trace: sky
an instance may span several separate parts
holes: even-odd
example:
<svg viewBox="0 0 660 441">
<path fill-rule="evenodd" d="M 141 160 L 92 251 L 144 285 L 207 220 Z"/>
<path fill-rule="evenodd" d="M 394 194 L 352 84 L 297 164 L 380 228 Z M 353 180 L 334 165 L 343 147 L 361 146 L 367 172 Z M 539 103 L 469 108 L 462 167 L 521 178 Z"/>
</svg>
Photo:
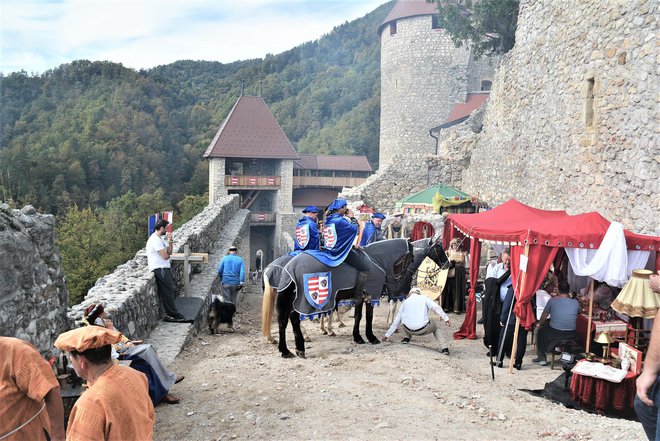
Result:
<svg viewBox="0 0 660 441">
<path fill-rule="evenodd" d="M 305 42 L 314 40 L 331 31 L 333 27 L 363 16 L 387 0 L 0 0 L 0 72 L 6 74 L 23 70 L 30 74 L 37 74 L 74 60 L 107 61 L 117 62 L 134 69 L 149 68 L 182 60 L 201 60 L 227 62 L 263 57 L 267 54 L 278 54 Z"/>
</svg>

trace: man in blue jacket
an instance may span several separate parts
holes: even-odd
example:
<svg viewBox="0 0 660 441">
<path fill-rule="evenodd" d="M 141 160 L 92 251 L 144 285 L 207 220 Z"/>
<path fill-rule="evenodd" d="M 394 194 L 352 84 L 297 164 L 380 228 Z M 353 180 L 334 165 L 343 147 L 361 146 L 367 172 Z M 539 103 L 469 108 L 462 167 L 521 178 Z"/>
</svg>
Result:
<svg viewBox="0 0 660 441">
<path fill-rule="evenodd" d="M 238 293 L 245 283 L 245 268 L 243 260 L 237 253 L 237 247 L 231 245 L 228 255 L 223 257 L 218 268 L 218 274 L 221 284 L 222 289 L 221 293 L 222 301 L 229 302 L 237 306 L 238 297 Z"/>
<path fill-rule="evenodd" d="M 383 240 L 383 236 L 381 228 L 383 220 L 386 218 L 382 213 L 374 213 L 369 221 L 365 224 L 361 240 L 359 245 L 364 246 L 377 241 Z"/>
<path fill-rule="evenodd" d="M 294 256 L 306 250 L 319 250 L 319 232 L 317 224 L 319 209 L 315 206 L 309 206 L 302 210 L 304 216 L 298 220 L 294 241 L 294 251 L 288 254 Z"/>
</svg>

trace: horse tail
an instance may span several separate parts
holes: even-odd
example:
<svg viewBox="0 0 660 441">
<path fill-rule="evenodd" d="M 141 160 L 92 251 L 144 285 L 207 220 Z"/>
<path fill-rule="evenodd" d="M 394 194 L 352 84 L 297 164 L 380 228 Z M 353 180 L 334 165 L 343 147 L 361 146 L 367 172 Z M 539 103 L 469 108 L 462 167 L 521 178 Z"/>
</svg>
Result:
<svg viewBox="0 0 660 441">
<path fill-rule="evenodd" d="M 271 334 L 271 326 L 274 313 L 274 309 L 277 293 L 276 289 L 271 286 L 265 271 L 263 272 L 263 281 L 264 289 L 262 307 L 262 334 L 269 342 L 274 343 L 275 341 Z"/>
</svg>

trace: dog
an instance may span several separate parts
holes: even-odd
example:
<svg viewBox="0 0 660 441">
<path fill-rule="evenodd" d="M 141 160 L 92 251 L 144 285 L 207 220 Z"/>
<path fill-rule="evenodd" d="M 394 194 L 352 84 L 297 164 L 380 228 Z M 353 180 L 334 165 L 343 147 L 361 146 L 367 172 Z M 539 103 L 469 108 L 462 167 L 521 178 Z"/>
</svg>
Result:
<svg viewBox="0 0 660 441">
<path fill-rule="evenodd" d="M 218 333 L 219 324 L 227 324 L 229 332 L 234 332 L 233 323 L 233 317 L 236 311 L 236 307 L 233 303 L 227 302 L 222 302 L 219 298 L 215 298 L 209 307 L 208 316 L 207 315 L 209 329 L 211 335 Z"/>
</svg>

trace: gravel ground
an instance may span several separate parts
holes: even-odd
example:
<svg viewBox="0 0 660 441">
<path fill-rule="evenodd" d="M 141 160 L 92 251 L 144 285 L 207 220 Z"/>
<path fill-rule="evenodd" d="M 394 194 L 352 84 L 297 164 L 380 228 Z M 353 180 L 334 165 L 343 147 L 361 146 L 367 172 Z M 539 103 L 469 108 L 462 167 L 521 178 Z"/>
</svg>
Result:
<svg viewBox="0 0 660 441">
<path fill-rule="evenodd" d="M 506 369 L 496 369 L 496 380 L 492 382 L 486 350 L 480 341 L 450 341 L 451 356 L 440 355 L 432 336 L 414 337 L 410 345 L 399 344 L 400 332 L 393 336 L 394 343 L 355 345 L 351 337 L 352 319 L 344 318 L 348 326 L 336 330 L 337 337 L 322 336 L 317 323 L 304 323 L 313 341 L 306 345 L 307 359 L 282 359 L 275 345 L 264 342 L 260 335 L 261 293 L 248 287 L 235 319 L 236 332 L 211 335 L 205 330 L 186 347 L 171 366 L 176 372 L 186 374 L 186 379 L 170 391 L 182 400 L 180 404 L 157 406 L 155 438 L 160 440 L 292 439 L 383 440 L 482 439 L 543 439 L 644 440 L 640 423 L 573 410 L 518 389 L 540 389 L 562 372 L 532 365 L 533 351 L 529 347 L 522 370 L 509 375 Z M 386 330 L 387 308 L 381 306 L 375 310 L 375 332 L 380 339 Z M 451 314 L 452 328 L 442 328 L 447 338 L 459 327 L 463 317 Z M 289 331 L 288 345 L 293 349 L 293 334 Z"/>
</svg>

